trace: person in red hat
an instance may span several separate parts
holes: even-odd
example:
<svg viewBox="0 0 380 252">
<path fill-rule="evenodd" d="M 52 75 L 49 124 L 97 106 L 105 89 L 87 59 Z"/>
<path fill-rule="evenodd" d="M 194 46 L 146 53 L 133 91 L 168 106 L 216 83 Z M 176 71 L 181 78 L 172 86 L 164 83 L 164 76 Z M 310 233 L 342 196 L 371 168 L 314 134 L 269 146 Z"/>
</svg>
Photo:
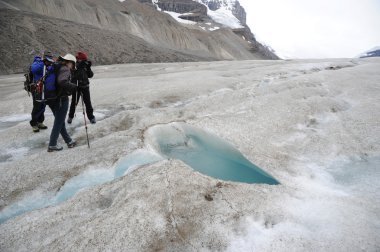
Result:
<svg viewBox="0 0 380 252">
<path fill-rule="evenodd" d="M 77 84 L 78 88 L 77 92 L 73 93 L 70 108 L 69 115 L 67 121 L 70 125 L 74 117 L 76 106 L 78 103 L 81 96 L 85 105 L 87 116 L 91 123 L 94 124 L 96 123 L 96 119 L 93 113 L 93 108 L 91 102 L 90 92 L 89 87 L 90 81 L 89 83 L 89 78 L 92 78 L 94 74 L 91 69 L 91 61 L 88 60 L 88 56 L 85 52 L 79 51 L 76 55 L 76 59 L 77 61 L 76 66 L 76 70 L 73 76 L 72 81 Z"/>
</svg>

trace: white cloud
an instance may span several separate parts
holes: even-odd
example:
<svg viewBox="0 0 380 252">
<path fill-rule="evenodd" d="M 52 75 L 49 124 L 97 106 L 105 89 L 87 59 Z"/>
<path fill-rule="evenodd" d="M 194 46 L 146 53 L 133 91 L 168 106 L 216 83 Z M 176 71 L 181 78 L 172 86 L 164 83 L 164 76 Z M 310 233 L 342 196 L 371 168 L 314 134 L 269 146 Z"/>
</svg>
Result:
<svg viewBox="0 0 380 252">
<path fill-rule="evenodd" d="M 264 1 L 254 0 L 239 0 L 247 12 L 247 22 L 258 40 L 270 45 L 280 56 L 300 58 L 319 58 L 342 57 L 353 57 L 358 54 L 380 44 L 380 0 L 320 0 L 316 1 L 292 0 L 268 0 Z"/>
</svg>

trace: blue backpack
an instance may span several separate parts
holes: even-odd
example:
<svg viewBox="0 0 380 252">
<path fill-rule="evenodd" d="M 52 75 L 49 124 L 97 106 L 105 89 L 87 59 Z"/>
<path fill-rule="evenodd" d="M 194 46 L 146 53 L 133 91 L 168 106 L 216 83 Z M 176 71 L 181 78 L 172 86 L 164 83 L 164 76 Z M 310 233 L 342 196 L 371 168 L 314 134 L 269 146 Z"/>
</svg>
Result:
<svg viewBox="0 0 380 252">
<path fill-rule="evenodd" d="M 31 66 L 31 71 L 33 74 L 33 81 L 35 84 L 35 88 L 33 94 L 37 101 L 44 102 L 54 100 L 57 98 L 57 94 L 56 79 L 57 73 L 60 67 L 57 63 L 46 67 L 42 60 L 35 60 Z"/>
</svg>

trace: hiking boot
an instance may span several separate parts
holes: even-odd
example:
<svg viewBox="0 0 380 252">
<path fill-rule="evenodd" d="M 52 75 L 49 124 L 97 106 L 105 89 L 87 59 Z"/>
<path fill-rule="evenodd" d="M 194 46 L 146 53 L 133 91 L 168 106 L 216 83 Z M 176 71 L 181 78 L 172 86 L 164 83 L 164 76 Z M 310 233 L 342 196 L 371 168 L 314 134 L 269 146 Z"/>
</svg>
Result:
<svg viewBox="0 0 380 252">
<path fill-rule="evenodd" d="M 70 124 L 72 123 L 73 118 L 68 117 L 70 118 L 67 119 L 67 123 Z"/>
<path fill-rule="evenodd" d="M 77 144 L 75 140 L 70 141 L 72 142 L 67 143 L 68 148 L 72 148 L 76 146 Z"/>
<path fill-rule="evenodd" d="M 50 152 L 59 151 L 63 150 L 63 147 L 61 146 L 55 145 L 57 146 L 48 146 L 48 150 L 46 151 Z"/>
<path fill-rule="evenodd" d="M 91 125 L 92 124 L 96 124 L 96 120 L 95 117 L 91 119 L 90 120 Z"/>
<path fill-rule="evenodd" d="M 34 132 L 36 133 L 40 131 L 39 127 L 36 125 L 34 126 L 32 126 L 33 133 Z"/>
<path fill-rule="evenodd" d="M 42 130 L 49 128 L 47 126 L 42 123 L 38 123 L 38 128 L 40 129 L 44 129 Z"/>
</svg>

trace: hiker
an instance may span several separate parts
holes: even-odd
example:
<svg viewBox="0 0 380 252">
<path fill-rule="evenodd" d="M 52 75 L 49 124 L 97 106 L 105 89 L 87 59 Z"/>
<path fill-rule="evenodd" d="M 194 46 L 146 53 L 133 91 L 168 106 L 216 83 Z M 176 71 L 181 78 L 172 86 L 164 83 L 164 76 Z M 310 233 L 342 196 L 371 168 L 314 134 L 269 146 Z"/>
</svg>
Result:
<svg viewBox="0 0 380 252">
<path fill-rule="evenodd" d="M 69 102 L 69 96 L 77 90 L 77 86 L 71 82 L 72 74 L 75 70 L 76 58 L 71 54 L 67 54 L 63 57 L 59 57 L 60 63 L 55 66 L 56 78 L 56 82 L 57 92 L 56 99 L 48 104 L 52 111 L 54 116 L 54 122 L 49 141 L 48 152 L 61 151 L 64 147 L 57 145 L 57 141 L 60 133 L 69 148 L 72 148 L 76 146 L 76 141 L 71 138 L 68 133 L 66 129 L 65 124 L 66 115 L 68 110 Z"/>
<path fill-rule="evenodd" d="M 96 119 L 93 114 L 93 110 L 91 102 L 89 86 L 89 78 L 92 78 L 94 74 L 91 69 L 91 61 L 89 61 L 86 53 L 82 52 L 77 52 L 76 57 L 77 62 L 76 66 L 76 70 L 73 76 L 73 83 L 77 84 L 78 88 L 76 92 L 73 93 L 70 108 L 69 114 L 67 122 L 71 124 L 74 117 L 76 107 L 79 101 L 80 97 L 82 97 L 82 100 L 85 105 L 86 109 L 87 116 L 91 123 L 94 124 L 96 123 Z"/>
<path fill-rule="evenodd" d="M 33 83 L 31 86 L 31 90 L 33 102 L 33 108 L 31 114 L 31 119 L 30 124 L 32 128 L 35 133 L 40 131 L 41 128 L 43 130 L 49 128 L 43 124 L 45 118 L 44 115 L 46 105 L 42 98 L 42 90 L 38 91 L 36 87 L 38 82 L 42 81 L 44 86 L 47 84 L 49 85 L 53 82 L 55 82 L 55 77 L 51 74 L 54 70 L 53 66 L 54 61 L 51 52 L 45 52 L 42 60 L 40 56 L 35 56 L 34 60 L 30 68 L 30 70 L 33 76 Z"/>
</svg>

